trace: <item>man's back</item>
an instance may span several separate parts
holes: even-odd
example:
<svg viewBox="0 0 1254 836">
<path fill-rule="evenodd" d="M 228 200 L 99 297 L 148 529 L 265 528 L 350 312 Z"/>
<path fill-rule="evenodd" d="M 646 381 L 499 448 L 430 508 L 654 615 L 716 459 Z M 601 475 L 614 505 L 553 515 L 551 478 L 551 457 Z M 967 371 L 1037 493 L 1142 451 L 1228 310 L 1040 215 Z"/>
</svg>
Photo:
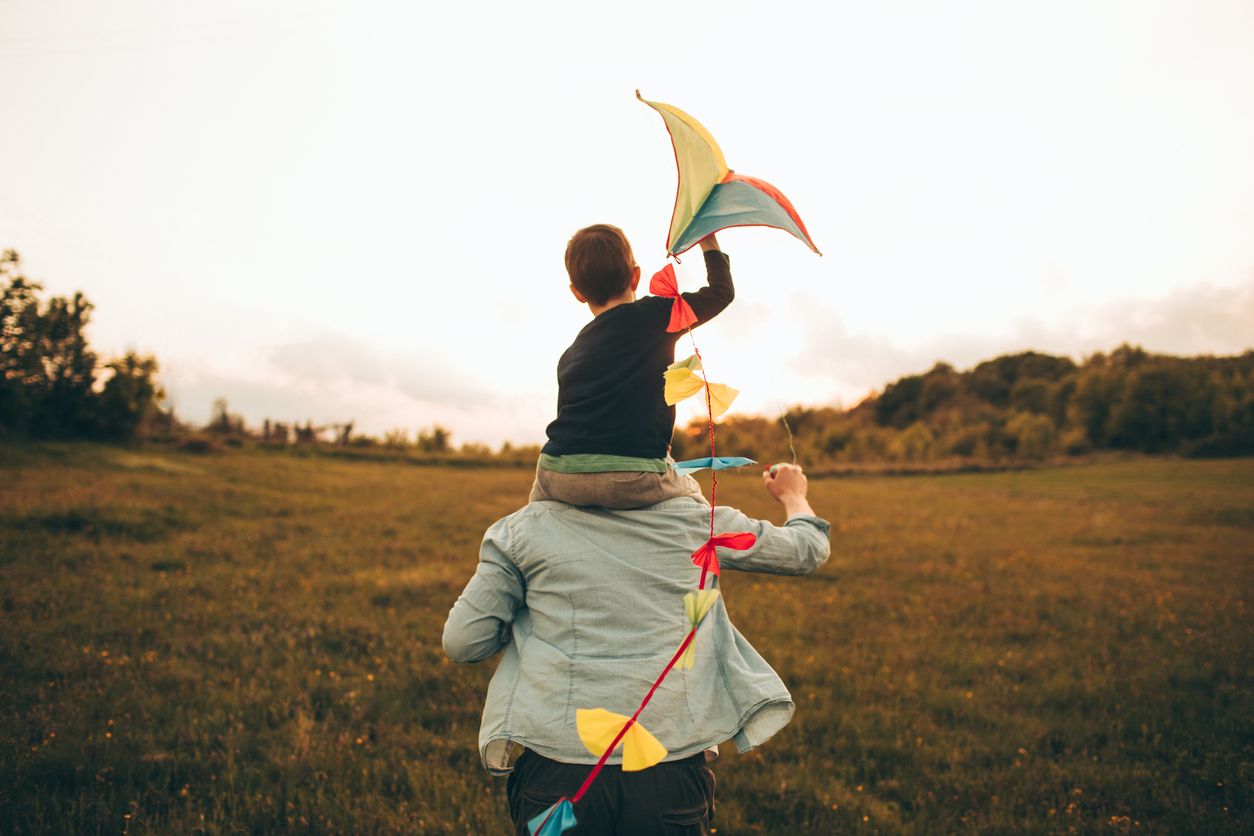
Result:
<svg viewBox="0 0 1254 836">
<path fill-rule="evenodd" d="M 485 765 L 494 772 L 508 771 L 520 746 L 565 763 L 592 763 L 596 759 L 579 743 L 574 716 L 579 708 L 601 708 L 630 715 L 691 628 L 684 612 L 683 595 L 696 587 L 700 572 L 689 557 L 709 536 L 709 507 L 679 498 L 644 509 L 624 511 L 578 508 L 555 502 L 535 502 L 495 524 L 485 535 L 478 571 L 452 610 L 444 634 L 446 652 L 457 661 L 480 661 L 505 646 L 505 653 L 489 687 L 479 744 Z M 682 759 L 730 738 L 743 750 L 757 746 L 788 722 L 794 707 L 783 682 L 732 625 L 721 602 L 706 617 L 697 631 L 693 669 L 671 671 L 640 720 L 669 750 L 668 760 Z M 719 555 L 724 569 L 804 575 L 822 565 L 829 553 L 827 523 L 809 514 L 794 514 L 782 528 L 751 519 L 728 507 L 715 511 L 715 531 L 749 531 L 758 536 L 752 549 Z"/>
</svg>

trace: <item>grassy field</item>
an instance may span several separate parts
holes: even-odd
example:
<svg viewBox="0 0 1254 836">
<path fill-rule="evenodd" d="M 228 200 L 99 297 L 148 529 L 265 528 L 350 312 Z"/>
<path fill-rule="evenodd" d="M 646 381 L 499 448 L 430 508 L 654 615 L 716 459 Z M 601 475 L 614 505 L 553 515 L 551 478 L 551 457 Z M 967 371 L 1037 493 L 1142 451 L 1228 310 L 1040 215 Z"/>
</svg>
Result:
<svg viewBox="0 0 1254 836">
<path fill-rule="evenodd" d="M 473 570 L 484 527 L 523 502 L 531 475 L 524 469 L 446 469 L 242 450 L 208 456 L 78 445 L 0 450 L 0 833 L 307 832 L 497 833 L 505 830 L 504 784 L 481 771 L 474 746 L 491 663 L 460 667 L 443 659 L 439 637 L 448 608 Z M 741 757 L 726 745 L 718 762 L 717 833 L 1247 833 L 1254 829 L 1254 645 L 1249 601 L 1254 577 L 1254 461 L 1139 461 L 999 474 L 821 480 L 812 483 L 812 504 L 834 523 L 832 561 L 804 580 L 728 574 L 724 589 L 734 621 L 784 678 L 799 705 L 794 723 L 761 750 Z M 720 501 L 779 520 L 752 473 L 720 479 Z"/>
</svg>

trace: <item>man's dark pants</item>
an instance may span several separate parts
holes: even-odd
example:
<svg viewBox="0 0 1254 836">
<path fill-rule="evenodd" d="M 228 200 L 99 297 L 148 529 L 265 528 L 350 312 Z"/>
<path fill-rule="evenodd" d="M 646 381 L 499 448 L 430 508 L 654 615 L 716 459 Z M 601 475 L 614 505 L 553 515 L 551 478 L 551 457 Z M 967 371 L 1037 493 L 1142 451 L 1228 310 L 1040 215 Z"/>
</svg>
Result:
<svg viewBox="0 0 1254 836">
<path fill-rule="evenodd" d="M 708 834 L 714 815 L 714 773 L 707 767 L 704 753 L 682 760 L 662 763 L 642 771 L 624 773 L 620 766 L 606 766 L 575 809 L 578 825 L 567 833 L 573 836 L 628 836 Z M 510 814 L 517 836 L 528 836 L 527 822 L 562 797 L 573 795 L 592 767 L 585 765 L 560 763 L 528 751 L 520 756 L 508 780 L 507 792 Z"/>
</svg>

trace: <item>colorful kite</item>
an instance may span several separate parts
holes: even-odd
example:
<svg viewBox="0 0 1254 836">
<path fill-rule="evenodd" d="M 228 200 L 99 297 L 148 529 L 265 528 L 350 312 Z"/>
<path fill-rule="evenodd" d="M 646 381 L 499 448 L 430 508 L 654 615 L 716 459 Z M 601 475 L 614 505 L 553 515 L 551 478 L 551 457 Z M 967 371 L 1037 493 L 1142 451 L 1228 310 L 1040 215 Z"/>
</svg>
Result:
<svg viewBox="0 0 1254 836">
<path fill-rule="evenodd" d="M 733 172 L 728 168 L 718 143 L 698 121 L 682 110 L 671 105 L 644 100 L 637 89 L 636 97 L 662 116 L 671 138 L 678 171 L 678 188 L 667 243 L 667 255 L 678 256 L 709 235 L 730 227 L 747 226 L 765 226 L 785 230 L 804 242 L 813 251 L 820 254 L 792 204 L 779 190 L 762 180 Z"/>
<path fill-rule="evenodd" d="M 682 603 L 690 629 L 631 717 L 600 708 L 576 710 L 576 727 L 581 742 L 598 759 L 574 794 L 561 798 L 527 823 L 531 836 L 557 836 L 577 825 L 574 809 L 621 743 L 623 771 L 647 770 L 667 757 L 668 749 L 637 721 L 671 669 L 691 670 L 695 664 L 694 647 L 698 628 L 720 598 L 720 592 L 706 583 L 720 574 L 717 548 L 745 550 L 754 546 L 757 537 L 750 532 L 714 533 L 719 470 L 756 463 L 745 457 L 717 457 L 715 450 L 715 420 L 724 413 L 739 392 L 735 388 L 706 380 L 700 353 L 693 339 L 693 355 L 670 365 L 664 373 L 664 399 L 670 406 L 705 389 L 710 443 L 710 456 L 673 464 L 676 474 L 683 475 L 710 468 L 711 472 L 709 539 L 691 555 L 694 564 L 702 569 L 696 591 L 686 592 Z M 670 131 L 679 170 L 679 185 L 668 243 L 668 255 L 677 256 L 710 234 L 730 226 L 763 225 L 787 230 L 817 251 L 796 212 L 784 196 L 763 181 L 731 173 L 716 142 L 701 125 L 677 107 L 645 101 L 662 115 Z M 674 300 L 667 332 L 690 332 L 697 318 L 679 291 L 673 267 L 669 263 L 650 281 L 650 293 Z"/>
</svg>

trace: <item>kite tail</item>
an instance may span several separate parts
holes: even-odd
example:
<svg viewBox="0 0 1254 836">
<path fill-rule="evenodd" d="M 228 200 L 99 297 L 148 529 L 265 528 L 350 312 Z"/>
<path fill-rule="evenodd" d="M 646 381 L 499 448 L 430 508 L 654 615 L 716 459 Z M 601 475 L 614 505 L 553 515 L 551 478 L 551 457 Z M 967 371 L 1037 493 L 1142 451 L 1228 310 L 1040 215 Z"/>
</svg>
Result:
<svg viewBox="0 0 1254 836">
<path fill-rule="evenodd" d="M 688 633 L 676 652 L 653 684 L 635 712 L 623 726 L 599 759 L 574 795 L 570 799 L 573 804 L 579 802 L 595 780 L 612 753 L 653 697 L 662 682 L 683 653 L 694 640 L 697 627 L 694 626 Z"/>
<path fill-rule="evenodd" d="M 703 379 L 708 419 L 708 434 L 710 445 L 710 455 L 712 462 L 716 456 L 715 447 L 715 424 L 712 406 L 712 400 L 707 373 L 705 369 L 703 360 L 694 338 L 690 326 L 688 333 L 695 354 L 699 362 L 701 374 Z M 711 467 L 711 486 L 709 538 L 713 539 L 715 532 L 715 515 L 718 477 L 717 470 Z M 704 589 L 707 581 L 708 567 L 703 566 L 698 589 Z"/>
<path fill-rule="evenodd" d="M 646 694 L 636 710 L 619 730 L 609 745 L 601 754 L 575 793 L 568 798 L 564 797 L 558 800 L 533 832 L 539 835 L 556 814 L 563 801 L 569 801 L 572 805 L 579 803 L 601 772 L 611 755 L 651 701 L 663 681 L 694 642 L 700 619 L 687 633 L 680 645 Z M 704 385 L 707 410 L 707 424 L 711 462 L 711 485 L 709 539 L 713 542 L 715 535 L 715 514 L 717 498 L 718 469 L 712 465 L 716 459 L 715 426 L 712 397 L 709 382 L 700 353 L 692 334 L 692 324 L 687 329 L 700 369 Z M 698 590 L 705 590 L 708 581 L 709 567 L 708 561 L 702 568 Z"/>
</svg>

